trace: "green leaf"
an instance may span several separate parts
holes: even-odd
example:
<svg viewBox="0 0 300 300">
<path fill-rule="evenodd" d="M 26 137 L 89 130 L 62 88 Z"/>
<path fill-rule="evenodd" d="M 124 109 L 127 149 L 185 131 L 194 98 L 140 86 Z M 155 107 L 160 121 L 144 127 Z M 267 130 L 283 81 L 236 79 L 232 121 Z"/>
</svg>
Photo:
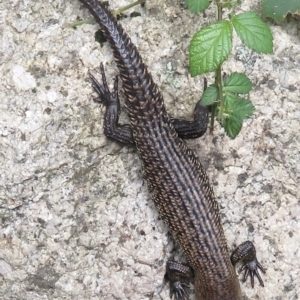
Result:
<svg viewBox="0 0 300 300">
<path fill-rule="evenodd" d="M 262 7 L 265 14 L 270 17 L 277 20 L 283 20 L 285 16 L 289 13 L 300 13 L 300 1 L 298 0 L 263 0 Z"/>
<path fill-rule="evenodd" d="M 185 0 L 186 4 L 188 5 L 188 9 L 193 13 L 195 13 L 195 14 L 203 11 L 210 5 L 210 1 L 208 0 Z"/>
<path fill-rule="evenodd" d="M 230 93 L 228 93 L 227 95 L 226 93 L 224 104 L 225 102 L 225 108 L 224 112 L 229 115 L 234 115 L 242 121 L 243 120 L 247 118 L 251 117 L 255 109 L 251 101 L 247 99 L 242 98 Z"/>
<path fill-rule="evenodd" d="M 235 29 L 238 35 L 241 39 L 244 44 L 255 51 L 259 53 L 273 53 L 273 37 L 269 28 L 266 23 L 264 23 L 256 13 L 252 12 L 246 12 L 233 17 L 232 22 Z"/>
<path fill-rule="evenodd" d="M 212 105 L 218 98 L 218 90 L 216 85 L 214 84 L 212 84 L 205 90 L 202 96 L 201 102 L 201 105 L 206 106 Z"/>
<path fill-rule="evenodd" d="M 229 117 L 224 119 L 222 123 L 221 122 L 222 127 L 224 127 L 226 133 L 229 137 L 233 139 L 237 136 L 240 131 L 242 127 L 242 122 L 238 119 L 235 118 L 235 116 L 231 116 Z"/>
<path fill-rule="evenodd" d="M 228 56 L 232 48 L 232 28 L 231 24 L 227 21 L 221 21 L 216 23 L 209 26 L 205 27 L 196 33 L 192 39 L 190 45 L 189 49 L 190 69 L 191 76 L 195 76 L 207 72 L 215 70 Z"/>
<path fill-rule="evenodd" d="M 224 114 L 220 117 L 221 121 L 221 125 L 224 127 L 225 131 L 229 137 L 234 138 L 238 135 L 242 127 L 243 120 L 247 118 L 251 117 L 255 109 L 251 101 L 243 98 L 240 98 L 235 95 L 231 93 L 227 93 L 225 97 L 225 105 L 223 113 Z"/>
<path fill-rule="evenodd" d="M 250 80 L 245 74 L 234 72 L 228 77 L 224 84 L 224 86 L 223 90 L 227 92 L 230 92 L 238 94 L 248 94 L 252 87 L 252 84 Z"/>
</svg>

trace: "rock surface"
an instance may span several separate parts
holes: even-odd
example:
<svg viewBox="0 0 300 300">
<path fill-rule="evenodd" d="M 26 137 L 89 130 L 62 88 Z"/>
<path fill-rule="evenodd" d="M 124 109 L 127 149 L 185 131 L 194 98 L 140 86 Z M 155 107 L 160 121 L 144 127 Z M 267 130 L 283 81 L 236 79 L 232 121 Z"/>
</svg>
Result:
<svg viewBox="0 0 300 300">
<path fill-rule="evenodd" d="M 169 299 L 168 285 L 164 283 L 165 261 L 176 252 L 175 246 L 151 201 L 136 152 L 133 148 L 121 146 L 106 139 L 103 133 L 103 108 L 92 101 L 93 95 L 87 71 L 97 72 L 100 61 L 104 62 L 107 76 L 111 86 L 117 72 L 110 49 L 106 43 L 102 48 L 95 40 L 94 35 L 98 28 L 97 24 L 85 24 L 74 29 L 69 25 L 78 19 L 91 17 L 78 1 L 14 1 L 0 2 L 2 42 L 0 46 L 0 157 L 0 299 L 101 299 L 112 300 Z M 230 140 L 217 124 L 213 135 L 207 134 L 202 138 L 187 143 L 196 151 L 206 167 L 220 205 L 223 223 L 230 250 L 248 238 L 256 244 L 259 260 L 268 269 L 264 277 L 265 289 L 257 284 L 253 290 L 248 282 L 241 285 L 247 299 L 298 299 L 300 290 L 300 207 L 299 203 L 300 143 L 300 67 L 299 22 L 288 18 L 281 25 L 269 22 L 274 38 L 274 55 L 255 54 L 247 49 L 236 38 L 233 52 L 223 68 L 226 73 L 245 72 L 255 85 L 249 96 L 257 108 L 254 116 L 246 121 L 240 134 L 235 140 Z M 207 10 L 205 15 L 191 15 L 185 8 L 182 1 L 148 1 L 146 8 L 136 7 L 128 12 L 137 11 L 142 15 L 134 18 L 125 18 L 121 22 L 138 47 L 163 93 L 170 114 L 177 117 L 190 116 L 196 101 L 201 97 L 203 77 L 191 78 L 188 74 L 187 50 L 190 39 L 197 30 L 215 20 L 216 12 L 214 7 Z M 260 13 L 259 1 L 245 0 L 238 12 L 254 10 Z M 117 8 L 132 1 L 110 0 L 111 8 Z M 127 119 L 125 113 L 121 115 L 124 123 Z"/>
</svg>

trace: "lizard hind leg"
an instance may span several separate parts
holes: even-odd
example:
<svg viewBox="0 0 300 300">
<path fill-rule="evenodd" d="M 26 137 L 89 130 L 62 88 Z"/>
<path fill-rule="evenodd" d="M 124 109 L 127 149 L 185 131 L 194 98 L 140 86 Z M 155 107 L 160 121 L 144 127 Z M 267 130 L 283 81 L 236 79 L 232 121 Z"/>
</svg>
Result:
<svg viewBox="0 0 300 300">
<path fill-rule="evenodd" d="M 118 77 L 115 78 L 114 87 L 112 92 L 109 90 L 106 79 L 103 63 L 100 63 L 100 71 L 102 78 L 102 85 L 90 72 L 89 75 L 92 81 L 92 86 L 95 91 L 98 95 L 98 97 L 94 99 L 95 101 L 105 105 L 106 109 L 104 119 L 104 132 L 107 137 L 117 142 L 125 144 L 129 144 L 133 145 L 134 141 L 132 132 L 131 128 L 129 124 L 119 124 L 120 107 L 120 103 L 118 93 Z"/>
<path fill-rule="evenodd" d="M 170 282 L 170 298 L 172 299 L 173 295 L 175 300 L 188 300 L 189 298 L 189 284 L 192 280 L 193 282 L 194 275 L 193 270 L 186 264 L 179 263 L 174 261 L 168 261 L 167 264 L 166 277 Z"/>
<path fill-rule="evenodd" d="M 251 285 L 253 289 L 254 286 L 254 276 L 256 276 L 261 286 L 265 286 L 264 285 L 263 281 L 258 271 L 259 270 L 265 274 L 265 270 L 262 266 L 258 261 L 256 255 L 256 251 L 255 247 L 252 242 L 248 241 L 246 241 L 238 246 L 236 250 L 232 253 L 231 257 L 231 261 L 234 267 L 240 260 L 242 262 L 242 266 L 239 271 L 239 272 L 244 271 L 244 280 L 245 282 L 250 274 Z"/>
</svg>

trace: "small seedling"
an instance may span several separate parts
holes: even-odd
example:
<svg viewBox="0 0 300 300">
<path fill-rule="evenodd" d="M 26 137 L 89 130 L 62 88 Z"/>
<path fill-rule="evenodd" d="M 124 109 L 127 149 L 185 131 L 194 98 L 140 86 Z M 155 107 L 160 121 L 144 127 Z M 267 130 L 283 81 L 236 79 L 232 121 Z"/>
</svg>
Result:
<svg viewBox="0 0 300 300">
<path fill-rule="evenodd" d="M 241 3 L 241 1 L 227 0 L 220 1 L 216 0 L 211 1 L 205 0 L 185 0 L 189 8 L 192 13 L 198 13 L 203 11 L 212 3 L 216 4 L 218 12 L 217 22 L 201 29 L 194 35 L 190 43 L 189 50 L 189 65 L 191 76 L 196 76 L 208 72 L 215 71 L 215 83 L 209 86 L 205 91 L 202 97 L 201 104 L 205 106 L 211 106 L 211 132 L 213 131 L 215 116 L 230 138 L 235 138 L 241 130 L 243 121 L 247 118 L 251 117 L 255 109 L 251 101 L 241 96 L 249 93 L 252 87 L 251 80 L 244 74 L 234 72 L 226 78 L 222 78 L 222 64 L 228 57 L 232 49 L 233 28 L 241 40 L 246 46 L 259 53 L 272 53 L 273 49 L 273 38 L 270 29 L 260 18 L 255 12 L 247 12 L 235 15 L 232 13 L 235 7 Z M 222 13 L 225 8 L 231 12 L 228 16 L 228 20 L 222 20 Z"/>
</svg>

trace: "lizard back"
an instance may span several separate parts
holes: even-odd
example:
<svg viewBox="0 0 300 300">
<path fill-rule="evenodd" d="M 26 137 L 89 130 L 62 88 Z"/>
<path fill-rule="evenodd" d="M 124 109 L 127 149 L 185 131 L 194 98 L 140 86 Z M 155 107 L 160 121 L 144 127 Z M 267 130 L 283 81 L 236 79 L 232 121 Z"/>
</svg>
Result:
<svg viewBox="0 0 300 300">
<path fill-rule="evenodd" d="M 195 273 L 195 280 L 196 300 L 241 300 L 240 286 L 236 274 L 229 257 L 226 241 L 220 219 L 218 206 L 207 176 L 200 162 L 196 156 L 177 135 L 164 106 L 163 98 L 141 58 L 137 49 L 121 26 L 101 2 L 94 0 L 80 0 L 88 7 L 100 25 L 111 46 L 122 80 L 127 108 L 134 140 L 139 156 L 142 161 L 144 172 L 152 198 L 161 216 L 170 229 L 174 237 L 182 248 Z"/>
</svg>

